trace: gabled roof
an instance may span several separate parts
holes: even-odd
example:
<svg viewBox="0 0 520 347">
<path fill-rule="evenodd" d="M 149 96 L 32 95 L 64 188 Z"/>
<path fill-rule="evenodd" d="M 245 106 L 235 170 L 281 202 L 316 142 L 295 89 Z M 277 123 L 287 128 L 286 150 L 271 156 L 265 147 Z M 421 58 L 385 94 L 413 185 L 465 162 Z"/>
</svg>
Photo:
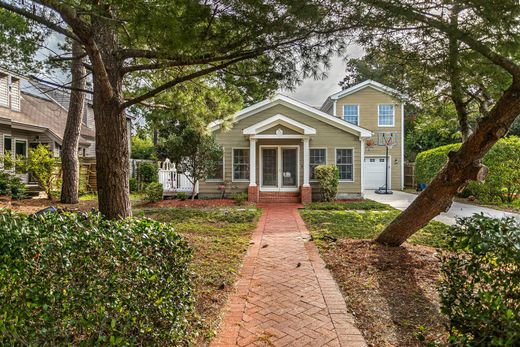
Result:
<svg viewBox="0 0 520 347">
<path fill-rule="evenodd" d="M 280 114 L 274 116 L 259 122 L 243 130 L 243 135 L 253 135 L 258 134 L 277 125 L 281 124 L 293 130 L 301 132 L 305 135 L 309 135 L 316 134 L 316 129 L 315 129 L 295 120 Z"/>
<path fill-rule="evenodd" d="M 309 116 L 351 133 L 356 134 L 361 137 L 370 137 L 373 133 L 369 130 L 347 122 L 340 118 L 336 117 L 298 101 L 280 94 L 277 94 L 273 97 L 262 101 L 243 109 L 235 114 L 235 118 L 234 123 L 253 115 L 261 111 L 277 105 L 282 105 L 303 113 Z M 214 131 L 220 128 L 222 121 L 217 121 L 209 124 L 209 129 Z"/>
<path fill-rule="evenodd" d="M 352 94 L 368 87 L 370 87 L 377 90 L 390 95 L 395 96 L 399 98 L 404 98 L 408 97 L 397 90 L 384 85 L 376 81 L 372 80 L 367 80 L 362 82 L 343 90 L 329 96 L 320 109 L 324 110 L 332 101 L 337 100 L 345 96 Z"/>
</svg>

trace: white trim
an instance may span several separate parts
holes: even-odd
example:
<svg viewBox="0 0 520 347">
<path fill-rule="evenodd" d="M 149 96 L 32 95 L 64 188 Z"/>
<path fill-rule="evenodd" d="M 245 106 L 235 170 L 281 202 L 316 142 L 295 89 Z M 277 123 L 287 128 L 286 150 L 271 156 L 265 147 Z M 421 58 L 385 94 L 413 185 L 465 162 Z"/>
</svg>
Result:
<svg viewBox="0 0 520 347">
<path fill-rule="evenodd" d="M 361 137 L 372 137 L 372 131 L 349 123 L 339 118 L 314 108 L 303 103 L 279 94 L 270 99 L 267 99 L 244 109 L 238 112 L 235 116 L 234 122 L 237 122 L 261 111 L 279 104 L 301 112 L 306 114 L 306 115 L 319 120 L 348 132 L 354 133 Z M 209 124 L 208 126 L 210 130 L 214 131 L 220 128 L 222 121 L 216 121 Z"/>
<path fill-rule="evenodd" d="M 303 186 L 305 187 L 309 187 L 310 185 L 310 172 L 309 168 L 310 160 L 310 156 L 309 139 L 307 139 L 309 138 L 303 139 Z"/>
<path fill-rule="evenodd" d="M 304 135 L 300 135 L 292 134 L 286 135 L 266 134 L 261 134 L 259 135 L 252 135 L 251 134 L 250 139 L 301 139 L 308 138 L 308 136 Z"/>
<path fill-rule="evenodd" d="M 327 165 L 328 161 L 328 148 L 326 147 L 310 147 L 309 150 L 309 158 L 310 156 L 310 150 L 315 149 L 321 149 L 325 150 L 325 164 L 323 165 Z M 316 179 L 311 179 L 308 181 L 313 182 L 318 182 L 318 180 Z M 310 159 L 309 161 L 309 178 L 310 176 Z"/>
<path fill-rule="evenodd" d="M 247 147 L 232 147 L 231 154 L 231 181 L 234 182 L 248 182 L 251 180 L 249 179 L 234 179 L 234 150 L 237 149 L 245 149 L 249 150 L 251 148 Z M 249 171 L 251 171 L 251 167 L 250 166 Z M 251 172 L 249 172 L 250 176 L 251 178 Z M 251 154 L 252 153 L 249 153 L 249 157 Z"/>
<path fill-rule="evenodd" d="M 359 125 L 360 123 L 360 104 L 348 103 L 342 105 L 343 109 L 343 112 L 342 119 L 346 121 L 345 116 L 345 106 L 357 106 L 357 124 L 354 125 Z M 355 123 L 350 123 L 353 124 Z"/>
<path fill-rule="evenodd" d="M 339 179 L 339 182 L 352 183 L 356 182 L 355 181 L 355 148 L 353 147 L 335 147 L 334 150 L 334 165 L 337 166 L 337 150 L 340 149 L 352 149 L 352 180 L 345 180 Z"/>
<path fill-rule="evenodd" d="M 333 102 L 333 116 L 337 117 L 337 102 L 335 99 Z"/>
<path fill-rule="evenodd" d="M 300 145 L 260 145 L 259 148 L 260 155 L 259 162 L 259 177 L 260 179 L 258 185 L 260 191 L 273 192 L 298 192 L 300 184 L 300 176 L 299 178 L 300 170 Z M 296 157 L 297 161 L 296 166 L 296 183 L 295 187 L 283 187 L 282 184 L 283 181 L 282 176 L 282 148 L 296 148 L 297 150 Z M 277 149 L 277 181 L 278 187 L 267 187 L 263 186 L 263 148 Z"/>
<path fill-rule="evenodd" d="M 389 170 L 388 173 L 389 180 L 388 181 L 389 185 L 388 189 L 392 189 L 392 174 L 391 176 L 392 170 L 392 157 L 389 153 L 388 158 L 388 163 L 386 163 Z M 365 157 L 370 158 L 381 158 L 386 159 L 386 154 L 381 154 L 383 155 L 378 154 L 380 155 L 365 155 Z M 364 161 L 363 164 L 364 166 Z"/>
<path fill-rule="evenodd" d="M 365 139 L 360 139 L 361 146 L 360 153 L 361 151 L 360 160 L 361 164 L 360 171 L 361 180 L 360 183 L 361 193 L 362 199 L 364 196 L 364 180 L 365 178 L 364 173 L 364 169 L 365 149 Z"/>
<path fill-rule="evenodd" d="M 206 179 L 205 182 L 212 183 L 218 183 L 225 182 L 225 147 L 222 147 L 222 179 Z"/>
<path fill-rule="evenodd" d="M 243 130 L 243 135 L 256 135 L 277 125 L 283 125 L 295 131 L 303 132 L 304 135 L 311 135 L 316 134 L 316 129 L 313 128 L 295 120 L 281 114 L 278 114 L 269 118 L 259 122 Z"/>
<path fill-rule="evenodd" d="M 249 154 L 250 160 L 250 171 L 249 176 L 250 174 L 249 183 L 250 181 L 249 186 L 253 186 L 251 187 L 257 186 L 256 179 L 256 146 L 257 140 L 255 139 L 250 139 L 250 145 L 249 150 L 250 150 Z"/>
<path fill-rule="evenodd" d="M 330 96 L 330 99 L 335 100 L 354 93 L 367 87 L 371 87 L 384 93 L 389 94 L 393 96 L 397 96 L 401 98 L 406 98 L 407 96 L 396 90 L 380 83 L 372 80 L 367 80 L 362 82 L 351 87 L 336 93 Z"/>
<path fill-rule="evenodd" d="M 387 127 L 385 128 L 395 127 L 395 113 L 396 105 L 393 103 L 378 103 L 377 106 L 377 110 L 378 110 L 377 114 L 378 120 L 378 127 Z M 391 105 L 393 110 L 392 120 L 392 124 L 390 125 L 384 125 L 380 124 L 380 106 L 382 106 L 383 105 Z"/>
<path fill-rule="evenodd" d="M 401 190 L 404 189 L 404 143 L 405 139 L 404 126 L 404 103 L 401 103 L 401 154 L 401 161 L 400 166 L 401 164 L 401 175 L 400 179 L 401 183 Z"/>
</svg>

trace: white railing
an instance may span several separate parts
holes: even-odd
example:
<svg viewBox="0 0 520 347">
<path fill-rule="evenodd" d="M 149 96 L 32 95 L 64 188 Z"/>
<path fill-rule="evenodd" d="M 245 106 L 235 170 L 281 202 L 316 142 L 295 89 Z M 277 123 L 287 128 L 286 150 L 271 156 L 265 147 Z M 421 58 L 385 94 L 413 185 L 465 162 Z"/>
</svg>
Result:
<svg viewBox="0 0 520 347">
<path fill-rule="evenodd" d="M 168 158 L 160 164 L 159 175 L 159 182 L 163 185 L 164 193 L 185 192 L 190 194 L 193 190 L 193 185 L 186 174 L 184 173 L 177 172 L 174 162 L 172 164 Z M 195 193 L 196 195 L 198 192 L 198 181 L 197 183 Z"/>
</svg>

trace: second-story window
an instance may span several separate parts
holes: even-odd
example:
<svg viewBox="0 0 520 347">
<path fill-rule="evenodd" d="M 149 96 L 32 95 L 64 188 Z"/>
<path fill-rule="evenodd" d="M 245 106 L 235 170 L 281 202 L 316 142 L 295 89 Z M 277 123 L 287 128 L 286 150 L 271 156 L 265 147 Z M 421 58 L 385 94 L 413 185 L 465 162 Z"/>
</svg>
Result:
<svg viewBox="0 0 520 347">
<path fill-rule="evenodd" d="M 349 104 L 343 106 L 343 108 L 344 120 L 350 123 L 357 125 L 359 124 L 359 105 Z"/>
<path fill-rule="evenodd" d="M 378 126 L 386 127 L 390 127 L 394 126 L 395 122 L 395 112 L 394 105 L 392 104 L 382 104 L 378 105 Z"/>
</svg>

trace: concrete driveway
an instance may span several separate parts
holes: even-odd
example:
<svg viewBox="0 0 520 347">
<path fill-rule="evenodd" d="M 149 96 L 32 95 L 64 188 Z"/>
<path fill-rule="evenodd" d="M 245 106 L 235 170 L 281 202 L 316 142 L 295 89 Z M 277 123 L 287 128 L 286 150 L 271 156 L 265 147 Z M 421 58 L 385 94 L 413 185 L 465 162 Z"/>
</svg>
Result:
<svg viewBox="0 0 520 347">
<path fill-rule="evenodd" d="M 451 225 L 455 224 L 457 217 L 469 217 L 476 213 L 484 213 L 484 215 L 496 218 L 510 217 L 514 217 L 520 220 L 520 214 L 501 211 L 489 208 L 468 204 L 454 202 L 448 213 L 442 213 L 434 219 L 436 220 Z M 365 191 L 365 197 L 369 199 L 390 205 L 395 208 L 402 210 L 408 207 L 417 196 L 416 194 L 407 193 L 400 191 L 393 191 L 393 195 L 383 195 L 377 194 L 373 191 Z"/>
</svg>

